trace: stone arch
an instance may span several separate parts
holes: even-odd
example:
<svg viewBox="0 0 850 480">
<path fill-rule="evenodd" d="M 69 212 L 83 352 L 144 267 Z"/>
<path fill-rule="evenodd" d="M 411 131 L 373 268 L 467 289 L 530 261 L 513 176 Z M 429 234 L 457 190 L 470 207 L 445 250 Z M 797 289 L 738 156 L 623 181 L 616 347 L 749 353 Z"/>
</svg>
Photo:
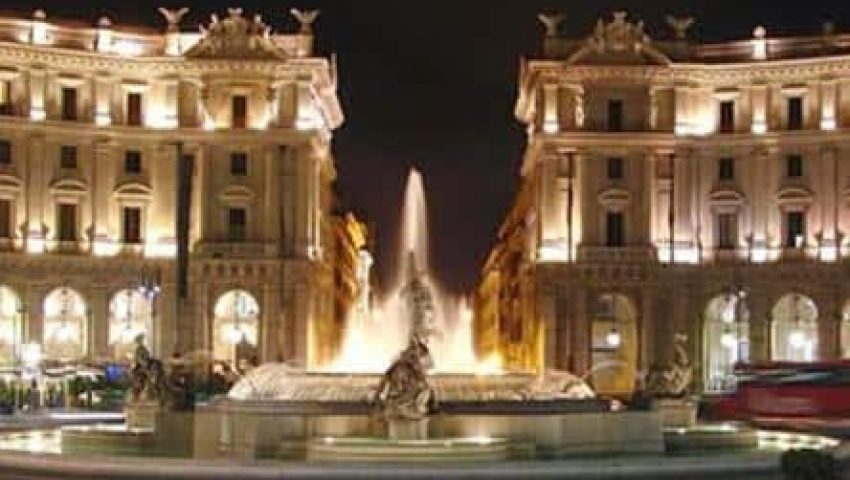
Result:
<svg viewBox="0 0 850 480">
<path fill-rule="evenodd" d="M 771 347 L 770 352 L 771 360 L 778 361 L 812 361 L 816 359 L 818 354 L 818 309 L 811 297 L 798 293 L 789 293 L 782 296 L 774 305 L 771 311 L 770 340 Z"/>
<path fill-rule="evenodd" d="M 62 362 L 68 362 L 78 360 L 86 356 L 88 352 L 89 335 L 88 320 L 88 307 L 82 295 L 76 290 L 65 286 L 53 289 L 44 299 L 44 309 L 43 351 L 46 359 Z"/>
<path fill-rule="evenodd" d="M 750 355 L 749 314 L 745 297 L 742 293 L 735 294 L 730 292 L 713 296 L 707 303 L 703 315 L 702 335 L 703 355 L 703 373 L 704 389 L 708 391 L 722 391 L 734 387 L 733 371 L 735 363 L 749 361 Z"/>
<path fill-rule="evenodd" d="M 132 358 L 136 336 L 143 335 L 147 345 L 152 345 L 154 332 L 152 301 L 137 289 L 122 289 L 113 295 L 109 305 L 109 327 L 108 342 L 114 359 L 128 361 Z"/>
<path fill-rule="evenodd" d="M 214 360 L 233 362 L 236 365 L 240 359 L 249 360 L 251 356 L 256 356 L 259 342 L 259 321 L 260 309 L 258 301 L 250 292 L 242 289 L 235 289 L 227 291 L 219 296 L 213 305 L 212 340 L 212 354 Z"/>
<path fill-rule="evenodd" d="M 591 380 L 597 392 L 609 395 L 629 395 L 633 392 L 637 375 L 638 345 L 637 310 L 631 299 L 620 293 L 605 293 L 596 297 L 596 310 L 592 312 L 591 331 Z"/>
<path fill-rule="evenodd" d="M 10 287 L 6 285 L 0 285 L 0 365 L 11 365 L 15 363 L 19 356 L 20 352 L 20 347 L 23 343 L 23 326 L 22 322 L 23 306 L 19 295 Z"/>
</svg>

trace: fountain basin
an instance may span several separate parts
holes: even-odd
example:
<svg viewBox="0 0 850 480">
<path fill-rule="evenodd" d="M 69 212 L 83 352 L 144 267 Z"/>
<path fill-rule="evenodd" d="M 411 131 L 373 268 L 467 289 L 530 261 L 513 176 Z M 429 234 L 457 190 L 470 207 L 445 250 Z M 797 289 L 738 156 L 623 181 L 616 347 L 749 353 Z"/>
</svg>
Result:
<svg viewBox="0 0 850 480">
<path fill-rule="evenodd" d="M 362 461 L 383 462 L 390 461 L 413 462 L 464 462 L 501 461 L 509 459 L 512 455 L 511 444 L 505 439 L 484 437 L 478 438 L 454 438 L 415 440 L 398 440 L 358 437 L 328 437 L 312 440 L 307 444 L 306 457 L 308 461 L 328 461 L 341 462 Z"/>
</svg>

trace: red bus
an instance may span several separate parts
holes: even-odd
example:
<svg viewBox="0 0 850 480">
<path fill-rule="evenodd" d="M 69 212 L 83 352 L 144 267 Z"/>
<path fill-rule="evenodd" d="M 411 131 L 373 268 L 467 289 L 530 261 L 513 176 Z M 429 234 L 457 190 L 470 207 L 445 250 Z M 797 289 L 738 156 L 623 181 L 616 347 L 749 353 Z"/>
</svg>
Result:
<svg viewBox="0 0 850 480">
<path fill-rule="evenodd" d="M 831 361 L 827 362 L 775 362 L 759 364 L 744 364 L 736 366 L 737 387 L 735 391 L 723 395 L 714 402 L 711 408 L 712 416 L 718 419 L 739 420 L 747 420 L 759 417 L 827 417 L 850 416 L 850 361 Z"/>
</svg>

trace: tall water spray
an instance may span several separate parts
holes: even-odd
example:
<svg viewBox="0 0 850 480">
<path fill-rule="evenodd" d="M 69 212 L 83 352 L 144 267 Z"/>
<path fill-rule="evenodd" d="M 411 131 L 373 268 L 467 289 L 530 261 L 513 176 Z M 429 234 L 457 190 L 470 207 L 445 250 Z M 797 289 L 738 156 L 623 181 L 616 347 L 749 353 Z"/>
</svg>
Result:
<svg viewBox="0 0 850 480">
<path fill-rule="evenodd" d="M 421 173 L 412 168 L 408 177 L 401 214 L 400 241 L 396 259 L 397 271 L 390 293 L 379 306 L 367 311 L 355 308 L 350 314 L 340 355 L 325 369 L 343 372 L 379 372 L 384 370 L 409 340 L 412 324 L 417 315 L 412 310 L 409 294 L 413 284 L 420 298 L 427 293 L 431 317 L 429 321 L 434 331 L 427 337 L 437 371 L 465 373 L 478 372 L 482 370 L 475 357 L 472 342 L 472 313 L 462 298 L 444 293 L 430 273 L 429 235 L 423 179 Z"/>
</svg>

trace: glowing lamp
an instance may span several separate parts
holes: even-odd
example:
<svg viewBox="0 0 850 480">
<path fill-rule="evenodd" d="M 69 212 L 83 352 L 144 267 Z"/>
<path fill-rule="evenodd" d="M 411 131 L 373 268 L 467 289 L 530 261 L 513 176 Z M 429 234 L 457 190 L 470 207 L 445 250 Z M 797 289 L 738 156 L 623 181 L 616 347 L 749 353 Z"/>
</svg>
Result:
<svg viewBox="0 0 850 480">
<path fill-rule="evenodd" d="M 621 344 L 622 339 L 620 334 L 616 328 L 612 328 L 606 336 L 606 343 L 609 347 L 614 348 L 618 348 Z"/>
<path fill-rule="evenodd" d="M 729 333 L 724 333 L 721 337 L 720 342 L 722 347 L 732 350 L 738 346 L 738 342 L 736 338 L 733 334 Z"/>
<path fill-rule="evenodd" d="M 803 332 L 799 330 L 794 330 L 789 334 L 788 341 L 791 348 L 797 349 L 801 349 L 806 346 L 806 341 L 805 336 Z"/>
</svg>

